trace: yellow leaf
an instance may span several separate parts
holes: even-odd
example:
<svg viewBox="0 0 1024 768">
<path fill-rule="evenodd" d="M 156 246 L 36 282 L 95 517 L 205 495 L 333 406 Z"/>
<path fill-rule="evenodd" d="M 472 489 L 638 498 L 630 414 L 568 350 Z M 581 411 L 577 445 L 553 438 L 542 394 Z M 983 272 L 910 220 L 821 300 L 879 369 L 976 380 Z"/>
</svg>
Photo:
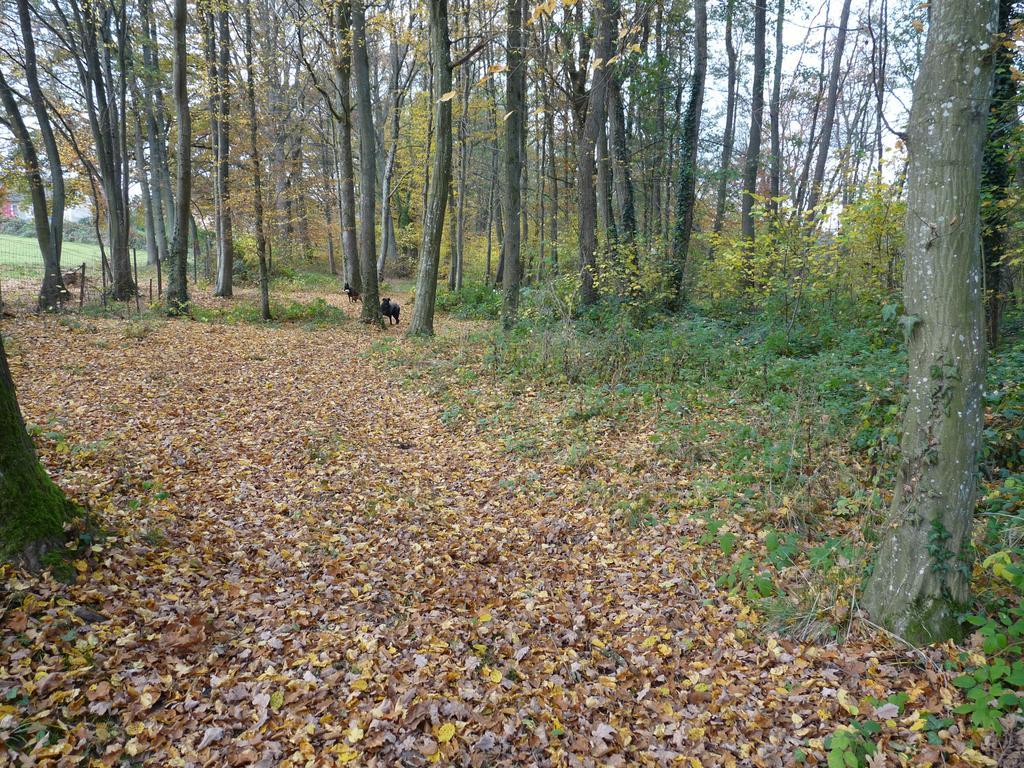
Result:
<svg viewBox="0 0 1024 768">
<path fill-rule="evenodd" d="M 491 613 L 486 611 L 479 615 L 478 619 L 479 623 L 485 623 L 491 621 L 493 617 Z"/>
<path fill-rule="evenodd" d="M 838 692 L 838 699 L 840 706 L 850 714 L 855 715 L 859 714 L 859 708 L 856 704 L 855 700 L 848 693 L 845 688 L 840 688 Z"/>
<path fill-rule="evenodd" d="M 439 743 L 447 743 L 455 736 L 456 729 L 453 723 L 446 723 L 438 729 L 436 736 Z"/>
<path fill-rule="evenodd" d="M 366 732 L 356 723 L 354 721 L 346 733 L 346 737 L 350 744 L 354 744 L 361 740 Z"/>
<path fill-rule="evenodd" d="M 456 96 L 456 92 L 454 89 L 445 93 L 440 97 L 439 102 L 446 102 L 452 100 Z"/>
<path fill-rule="evenodd" d="M 982 754 L 971 748 L 966 748 L 959 754 L 968 762 L 974 765 L 989 766 L 996 766 L 998 765 L 997 761 Z"/>
<path fill-rule="evenodd" d="M 671 647 L 664 643 L 658 644 L 658 650 L 660 654 L 666 657 L 671 655 L 672 651 Z"/>
<path fill-rule="evenodd" d="M 85 573 L 88 568 L 86 561 L 81 559 L 73 561 L 74 568 L 81 573 Z"/>
<path fill-rule="evenodd" d="M 364 679 L 361 678 L 354 681 L 351 686 L 354 690 L 361 691 L 365 691 L 368 687 L 368 682 Z"/>
<path fill-rule="evenodd" d="M 347 746 L 342 745 L 342 746 L 336 748 L 335 752 L 338 762 L 343 764 L 352 762 L 358 758 L 360 754 L 359 752 Z"/>
<path fill-rule="evenodd" d="M 284 702 L 284 697 L 282 691 L 275 691 L 271 694 L 270 701 L 270 705 L 273 710 L 276 711 L 280 709 Z"/>
</svg>

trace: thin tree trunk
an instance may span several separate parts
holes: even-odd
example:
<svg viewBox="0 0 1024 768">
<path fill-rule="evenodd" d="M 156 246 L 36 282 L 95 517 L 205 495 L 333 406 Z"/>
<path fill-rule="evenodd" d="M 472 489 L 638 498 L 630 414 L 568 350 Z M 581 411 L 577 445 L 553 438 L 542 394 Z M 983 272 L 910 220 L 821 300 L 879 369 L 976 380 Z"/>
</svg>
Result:
<svg viewBox="0 0 1024 768">
<path fill-rule="evenodd" d="M 737 55 L 733 38 L 733 20 L 735 0 L 726 0 L 725 43 L 728 61 L 727 88 L 726 123 L 722 147 L 721 164 L 713 231 L 720 234 L 723 226 L 735 136 L 736 93 L 737 87 Z"/>
<path fill-rule="evenodd" d="M 253 63 L 253 42 L 251 0 L 246 0 L 245 9 L 245 49 L 247 78 L 246 91 L 249 115 L 250 149 L 252 158 L 253 198 L 260 295 L 261 316 L 263 320 L 271 320 L 269 300 L 269 273 L 267 261 L 262 188 L 262 162 L 259 145 L 255 91 L 255 69 Z M 330 215 L 328 208 L 328 227 Z"/>
<path fill-rule="evenodd" d="M 450 93 L 452 84 L 447 0 L 434 0 L 430 5 L 430 44 L 432 56 L 432 76 L 435 89 L 442 96 L 434 101 L 434 123 L 436 134 L 436 146 L 433 156 L 433 165 L 427 203 L 424 214 L 424 233 L 417 274 L 416 299 L 409 331 L 410 335 L 430 336 L 434 334 L 433 324 L 441 246 L 450 186 L 452 142 L 452 114 Z"/>
<path fill-rule="evenodd" d="M 456 241 L 457 269 L 455 279 L 455 290 L 461 290 L 463 283 L 463 277 L 465 258 L 465 203 L 467 191 L 467 180 L 470 157 L 470 150 L 468 142 L 469 125 L 468 112 L 470 97 L 470 89 L 473 73 L 468 62 L 461 73 L 463 83 L 462 100 L 462 109 L 459 124 L 459 143 L 460 161 L 458 187 L 458 200 Z M 465 16 L 468 28 L 468 3 Z"/>
<path fill-rule="evenodd" d="M 67 293 L 56 257 L 48 212 L 45 189 L 38 156 L 31 134 L 20 113 L 13 91 L 2 72 L 0 72 L 0 96 L 12 130 L 18 142 L 30 190 L 36 236 L 44 266 L 44 275 L 38 301 L 38 308 L 42 311 L 52 311 L 59 307 Z"/>
<path fill-rule="evenodd" d="M 766 32 L 766 0 L 755 0 L 754 17 L 755 26 L 754 37 L 754 51 L 751 117 L 750 131 L 744 167 L 744 190 L 741 205 L 741 228 L 743 239 L 753 240 L 755 236 L 753 213 L 754 197 L 757 192 L 757 180 L 761 149 L 764 99 Z"/>
<path fill-rule="evenodd" d="M 360 204 L 359 261 L 363 297 L 361 318 L 364 323 L 381 325 L 378 278 L 375 259 L 376 193 L 376 140 L 373 121 L 366 34 L 365 0 L 353 0 L 352 5 L 353 71 L 356 83 L 360 162 Z"/>
<path fill-rule="evenodd" d="M 1007 209 L 1004 204 L 1010 193 L 1012 171 L 1011 166 L 1018 123 L 1018 87 L 1012 71 L 1014 53 L 1006 44 L 1016 18 L 1014 0 L 999 0 L 999 30 L 1002 44 L 997 46 L 995 84 L 983 168 L 984 203 L 982 207 L 986 330 L 989 345 L 994 348 L 998 344 L 1004 299 L 1002 289 L 1003 277 L 1006 270 L 1005 261 L 1009 244 Z"/>
<path fill-rule="evenodd" d="M 526 66 L 524 58 L 523 24 L 525 0 L 508 0 L 506 7 L 507 38 L 506 89 L 506 110 L 503 163 L 504 167 L 505 226 L 502 321 L 504 328 L 510 329 L 517 319 L 521 276 L 521 192 L 526 112 L 525 96 L 526 80 Z"/>
<path fill-rule="evenodd" d="M 136 116 L 135 147 L 136 165 L 142 200 L 145 228 L 147 259 L 147 264 L 152 265 L 156 264 L 159 259 L 159 255 L 155 233 L 155 224 L 154 205 L 148 177 L 146 171 L 143 146 L 142 127 L 137 109 Z"/>
<path fill-rule="evenodd" d="M 174 41 L 173 87 L 178 126 L 177 155 L 176 208 L 171 253 L 171 268 L 169 272 L 167 294 L 169 309 L 173 314 L 187 313 L 189 303 L 187 265 L 192 182 L 191 147 L 191 117 L 188 98 L 186 32 L 187 22 L 187 0 L 175 0 L 173 21 Z"/>
<path fill-rule="evenodd" d="M 577 143 L 577 192 L 579 212 L 579 266 L 581 282 L 580 301 L 585 307 L 596 303 L 598 296 L 595 284 L 596 272 L 596 236 L 597 198 L 594 184 L 595 162 L 595 149 L 605 118 L 608 67 L 603 65 L 594 71 L 580 137 Z M 612 37 L 610 15 L 607 9 L 599 6 L 594 9 L 598 34 L 595 56 L 604 62 L 608 60 L 612 45 Z"/>
<path fill-rule="evenodd" d="M 835 119 L 846 34 L 851 4 L 851 0 L 844 0 L 836 40 L 826 102 L 819 149 L 809 195 L 807 210 L 812 220 L 816 219 L 820 213 L 817 209 L 821 198 L 822 189 Z"/>
<path fill-rule="evenodd" d="M 781 141 L 780 118 L 781 96 L 782 64 L 784 49 L 783 37 L 785 14 L 785 0 L 778 0 L 775 35 L 775 49 L 773 65 L 773 78 L 772 93 L 770 99 L 770 133 L 771 139 L 770 180 L 771 210 L 777 214 L 779 204 L 778 199 L 781 195 Z"/>
<path fill-rule="evenodd" d="M 889 520 L 884 529 L 875 567 L 867 582 L 862 603 L 874 621 L 916 646 L 959 635 L 958 615 L 968 599 L 970 532 L 974 513 L 979 453 L 982 441 L 985 354 L 979 226 L 980 179 L 993 68 L 992 32 L 997 28 L 997 0 L 952 0 L 932 4 L 926 49 L 914 90 L 908 137 L 910 156 L 906 226 L 905 327 L 908 337 L 908 400 L 903 423 L 902 454 Z"/>
<path fill-rule="evenodd" d="M 349 48 L 350 20 L 347 2 L 339 2 L 336 7 L 335 14 L 339 53 L 335 70 L 336 85 L 339 95 L 339 109 L 342 119 L 338 125 L 341 186 L 340 206 L 341 210 L 341 233 L 345 278 L 354 291 L 362 293 L 362 284 L 356 230 L 354 182 L 354 168 L 352 147 L 351 92 L 351 57 Z"/>
<path fill-rule="evenodd" d="M 622 89 L 622 80 L 618 66 L 613 64 L 608 87 L 608 124 L 615 195 L 617 205 L 619 226 L 617 232 L 623 242 L 632 242 L 636 232 L 636 220 L 634 190 L 630 168 Z M 619 3 L 615 2 L 613 13 L 613 34 L 617 32 L 620 9 Z"/>
<path fill-rule="evenodd" d="M 694 220 L 695 190 L 700 120 L 703 105 L 707 60 L 707 17 L 706 0 L 694 0 L 695 21 L 694 34 L 694 65 L 691 83 L 691 90 L 683 120 L 678 190 L 676 200 L 676 220 L 672 246 L 674 305 L 677 310 L 686 298 L 685 282 L 687 264 Z"/>
<path fill-rule="evenodd" d="M 59 273 L 61 261 L 66 196 L 62 161 L 38 76 L 37 59 L 28 0 L 17 0 L 17 4 L 24 54 L 24 72 L 29 91 L 29 97 L 46 156 L 49 173 L 50 203 L 50 216 L 49 225 L 53 262 Z"/>
<path fill-rule="evenodd" d="M 233 293 L 233 276 L 234 262 L 231 201 L 229 177 L 230 135 L 230 79 L 229 75 L 230 47 L 229 14 L 226 6 L 222 6 L 218 14 L 219 28 L 219 57 L 218 80 L 219 89 L 218 150 L 218 167 L 217 180 L 221 211 L 219 236 L 221 241 L 215 295 L 221 297 L 231 297 Z"/>
</svg>

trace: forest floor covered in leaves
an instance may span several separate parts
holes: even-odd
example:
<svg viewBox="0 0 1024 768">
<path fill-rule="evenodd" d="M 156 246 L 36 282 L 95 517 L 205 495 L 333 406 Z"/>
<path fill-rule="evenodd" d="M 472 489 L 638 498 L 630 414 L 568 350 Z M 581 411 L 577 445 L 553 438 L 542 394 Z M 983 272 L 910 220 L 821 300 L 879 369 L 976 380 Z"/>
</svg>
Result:
<svg viewBox="0 0 1024 768">
<path fill-rule="evenodd" d="M 437 342 L 408 341 L 400 329 L 368 330 L 339 295 L 331 297 L 352 319 L 323 327 L 155 320 L 143 325 L 108 319 L 23 317 L 4 325 L 20 402 L 51 474 L 110 534 L 91 540 L 69 558 L 65 580 L 7 571 L 0 601 L 0 765 L 572 765 L 766 766 L 826 763 L 825 737 L 858 720 L 878 722 L 881 749 L 870 765 L 993 764 L 991 746 L 970 741 L 962 724 L 941 720 L 958 698 L 940 648 L 916 653 L 857 624 L 845 643 L 817 644 L 771 633 L 757 602 L 716 582 L 737 555 L 758 541 L 758 528 L 734 521 L 735 542 L 708 541 L 703 496 L 690 493 L 693 480 L 654 452 L 642 421 L 623 429 L 596 427 L 587 457 L 554 461 L 564 394 L 523 390 L 480 374 L 483 351 L 472 349 L 472 324 L 443 319 Z M 472 386 L 476 413 L 454 417 L 438 392 Z M 633 525 L 640 502 L 659 522 Z M 396 349 L 421 362 L 405 369 Z M 433 354 L 446 371 L 431 376 Z"/>
</svg>

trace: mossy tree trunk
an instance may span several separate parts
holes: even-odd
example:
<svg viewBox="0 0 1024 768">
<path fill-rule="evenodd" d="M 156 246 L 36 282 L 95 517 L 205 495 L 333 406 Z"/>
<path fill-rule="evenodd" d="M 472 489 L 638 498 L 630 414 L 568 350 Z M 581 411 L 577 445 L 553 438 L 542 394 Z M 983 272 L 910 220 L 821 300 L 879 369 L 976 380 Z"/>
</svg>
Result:
<svg viewBox="0 0 1024 768">
<path fill-rule="evenodd" d="M 931 22 L 924 58 L 914 91 L 908 139 L 910 153 L 905 284 L 905 326 L 909 339 L 908 402 L 903 424 L 902 457 L 889 520 L 884 530 L 875 568 L 866 585 L 863 604 L 875 621 L 914 644 L 938 641 L 958 634 L 957 612 L 968 596 L 970 567 L 965 560 L 975 502 L 978 454 L 982 430 L 985 345 L 983 322 L 979 219 L 981 168 L 992 76 L 993 35 L 996 29 L 997 0 L 945 0 L 931 5 Z"/>
<path fill-rule="evenodd" d="M 14 385 L 0 336 L 0 561 L 19 561 L 33 569 L 39 568 L 41 555 L 49 548 L 63 540 L 64 524 L 74 516 L 75 508 L 50 478 L 38 459 L 18 406 Z"/>
</svg>

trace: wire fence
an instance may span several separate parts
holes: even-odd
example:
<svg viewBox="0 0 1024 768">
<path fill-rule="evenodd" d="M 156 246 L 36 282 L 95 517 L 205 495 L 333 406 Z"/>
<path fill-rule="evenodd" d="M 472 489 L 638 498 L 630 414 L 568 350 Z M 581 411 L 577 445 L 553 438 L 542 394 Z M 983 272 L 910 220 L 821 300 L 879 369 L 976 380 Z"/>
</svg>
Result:
<svg viewBox="0 0 1024 768">
<path fill-rule="evenodd" d="M 36 310 L 45 273 L 43 261 L 34 239 L 0 234 L 0 310 L 9 313 L 24 313 Z M 62 251 L 61 270 L 66 293 L 60 298 L 60 309 L 64 311 L 79 311 L 87 305 L 110 303 L 111 278 L 108 257 L 96 244 L 64 242 Z M 166 276 L 160 263 L 147 263 L 146 253 L 133 248 L 130 255 L 133 272 L 138 291 L 132 302 L 136 304 L 158 300 L 165 285 Z M 191 275 L 205 274 L 202 252 L 197 263 L 195 258 L 190 258 L 188 268 Z"/>
</svg>

